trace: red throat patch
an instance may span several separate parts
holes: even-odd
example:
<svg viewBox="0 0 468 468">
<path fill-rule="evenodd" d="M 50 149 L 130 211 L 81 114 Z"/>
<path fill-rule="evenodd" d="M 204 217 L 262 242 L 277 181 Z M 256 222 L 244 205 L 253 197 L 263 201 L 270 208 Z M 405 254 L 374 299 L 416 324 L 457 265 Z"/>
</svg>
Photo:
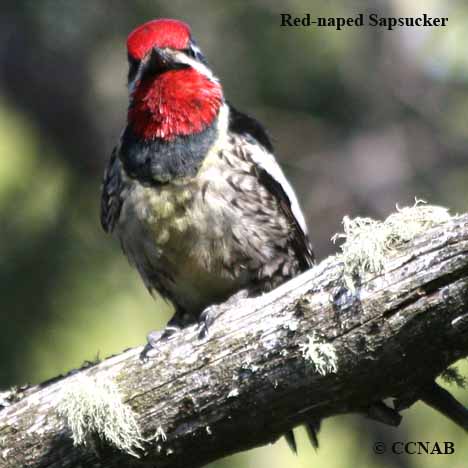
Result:
<svg viewBox="0 0 468 468">
<path fill-rule="evenodd" d="M 181 50 L 188 47 L 191 35 L 190 28 L 187 24 L 181 21 L 170 19 L 157 19 L 146 23 L 133 30 L 129 35 L 127 41 L 127 48 L 129 55 L 135 59 L 140 60 L 154 47 L 163 48 L 167 47 L 172 49 Z"/>
<path fill-rule="evenodd" d="M 139 83 L 132 97 L 132 104 L 128 112 L 128 121 L 136 135 L 146 140 L 160 138 L 169 141 L 178 136 L 186 136 L 201 132 L 213 123 L 222 104 L 223 98 L 221 86 L 204 75 L 191 68 L 177 70 L 171 70 L 151 78 L 146 79 Z"/>
</svg>

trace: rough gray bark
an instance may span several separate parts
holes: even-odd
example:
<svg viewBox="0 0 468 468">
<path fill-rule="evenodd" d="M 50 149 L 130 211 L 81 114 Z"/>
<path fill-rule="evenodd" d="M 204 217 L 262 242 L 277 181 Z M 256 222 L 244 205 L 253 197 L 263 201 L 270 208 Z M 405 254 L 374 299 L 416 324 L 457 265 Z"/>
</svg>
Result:
<svg viewBox="0 0 468 468">
<path fill-rule="evenodd" d="M 387 397 L 397 398 L 402 409 L 424 395 L 436 376 L 455 360 L 468 355 L 468 215 L 464 215 L 430 230 L 404 246 L 386 264 L 382 275 L 363 279 L 354 293 L 343 287 L 342 266 L 336 258 L 327 259 L 313 269 L 266 295 L 234 304 L 213 326 L 209 339 L 200 341 L 193 326 L 160 347 L 160 354 L 145 365 L 138 360 L 141 349 L 133 349 L 82 370 L 40 385 L 15 392 L 4 399 L 11 403 L 0 411 L 0 467 L 153 467 L 200 466 L 220 457 L 273 441 L 286 431 L 306 420 L 353 412 L 368 412 L 369 407 Z M 83 374 L 100 379 L 105 375 L 117 383 L 124 400 L 135 412 L 137 422 L 147 440 L 136 458 L 97 440 L 85 446 L 74 447 L 70 430 L 56 410 L 64 390 Z M 312 362 L 304 357 L 303 346 L 313 334 L 333 346 L 338 358 L 336 371 L 320 375 Z M 165 432 L 167 440 L 153 436 L 159 428 Z"/>
</svg>

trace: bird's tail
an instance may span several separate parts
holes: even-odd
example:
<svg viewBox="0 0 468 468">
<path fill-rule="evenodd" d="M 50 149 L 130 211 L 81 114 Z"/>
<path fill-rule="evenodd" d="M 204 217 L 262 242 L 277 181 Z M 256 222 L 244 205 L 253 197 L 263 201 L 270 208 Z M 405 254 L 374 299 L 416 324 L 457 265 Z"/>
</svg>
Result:
<svg viewBox="0 0 468 468">
<path fill-rule="evenodd" d="M 320 429 L 321 425 L 321 420 L 315 420 L 313 421 L 309 421 L 305 424 L 305 428 L 309 439 L 314 449 L 318 449 L 319 444 L 318 441 L 318 433 Z M 292 429 L 284 434 L 285 439 L 293 453 L 297 454 L 297 445 L 295 437 Z"/>
</svg>

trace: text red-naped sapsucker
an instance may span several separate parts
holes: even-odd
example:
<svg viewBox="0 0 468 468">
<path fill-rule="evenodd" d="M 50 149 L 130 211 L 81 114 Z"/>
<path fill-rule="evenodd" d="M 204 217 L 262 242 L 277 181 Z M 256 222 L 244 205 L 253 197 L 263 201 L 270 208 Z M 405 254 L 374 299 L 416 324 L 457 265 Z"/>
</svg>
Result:
<svg viewBox="0 0 468 468">
<path fill-rule="evenodd" d="M 211 71 L 204 57 L 192 38 L 189 26 L 178 20 L 160 19 L 146 23 L 132 31 L 127 40 L 129 67 L 128 79 L 129 103 L 126 126 L 109 162 L 104 178 L 101 207 L 101 220 L 104 231 L 116 234 L 126 255 L 138 271 L 150 292 L 156 292 L 174 304 L 175 313 L 164 332 L 149 334 L 150 347 L 189 322 L 209 319 L 203 312 L 211 305 L 223 302 L 240 290 L 252 295 L 269 290 L 311 267 L 314 259 L 305 221 L 294 192 L 274 158 L 272 145 L 263 127 L 254 119 L 238 111 L 225 100 L 221 84 Z M 317 445 L 316 434 L 319 424 L 309 423 L 312 442 Z M 286 436 L 291 446 L 296 446 L 291 432 Z"/>
</svg>

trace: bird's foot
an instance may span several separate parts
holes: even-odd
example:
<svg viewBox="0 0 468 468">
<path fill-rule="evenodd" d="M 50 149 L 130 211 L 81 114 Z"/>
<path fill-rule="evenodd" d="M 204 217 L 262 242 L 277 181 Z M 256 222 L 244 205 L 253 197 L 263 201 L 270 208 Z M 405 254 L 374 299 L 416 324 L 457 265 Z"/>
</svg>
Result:
<svg viewBox="0 0 468 468">
<path fill-rule="evenodd" d="M 159 352 L 159 344 L 168 340 L 172 336 L 179 331 L 180 331 L 180 327 L 169 322 L 165 329 L 161 331 L 152 331 L 148 333 L 147 338 L 147 343 L 144 348 L 140 355 L 140 360 L 147 363 L 149 359 L 156 356 Z"/>
<path fill-rule="evenodd" d="M 304 424 L 310 442 L 316 451 L 319 445 L 318 442 L 318 433 L 320 429 L 321 424 L 321 420 L 315 420 L 313 421 L 309 421 Z M 284 434 L 285 439 L 289 447 L 294 454 L 297 454 L 297 444 L 295 436 L 292 429 Z"/>
<path fill-rule="evenodd" d="M 290 430 L 284 434 L 285 439 L 290 449 L 293 453 L 293 454 L 297 455 L 297 444 L 295 436 L 293 431 L 292 429 Z"/>
<path fill-rule="evenodd" d="M 199 338 L 202 339 L 206 338 L 209 334 L 209 330 L 212 325 L 216 319 L 225 311 L 224 307 L 220 305 L 208 306 L 200 315 L 198 327 L 199 333 Z"/>
<path fill-rule="evenodd" d="M 243 300 L 247 298 L 249 294 L 249 290 L 241 290 L 232 296 L 225 302 L 219 305 L 210 306 L 203 310 L 199 317 L 199 323 L 198 327 L 199 331 L 199 338 L 202 339 L 208 337 L 210 328 L 213 324 L 215 320 L 228 310 L 236 306 Z"/>
</svg>

